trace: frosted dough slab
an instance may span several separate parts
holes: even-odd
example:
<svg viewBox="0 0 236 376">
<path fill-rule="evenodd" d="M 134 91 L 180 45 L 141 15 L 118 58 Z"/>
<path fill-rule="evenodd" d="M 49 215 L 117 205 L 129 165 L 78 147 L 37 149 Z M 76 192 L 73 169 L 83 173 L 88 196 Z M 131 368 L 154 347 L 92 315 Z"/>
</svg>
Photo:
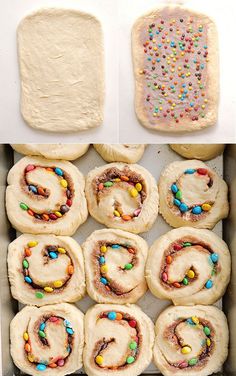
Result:
<svg viewBox="0 0 236 376">
<path fill-rule="evenodd" d="M 165 6 L 154 10 L 139 18 L 134 25 L 132 31 L 132 38 L 133 60 L 135 80 L 135 104 L 136 114 L 141 124 L 148 128 L 161 131 L 172 132 L 194 131 L 208 127 L 216 123 L 218 102 L 219 80 L 217 31 L 214 22 L 206 15 L 194 12 L 179 6 Z"/>
<path fill-rule="evenodd" d="M 98 20 L 91 15 L 75 10 L 51 8 L 53 9 L 42 9 L 27 16 L 20 24 L 18 30 L 18 47 L 21 82 L 21 111 L 24 119 L 31 127 L 52 132 L 67 132 L 84 130 L 102 125 L 103 117 L 104 87 L 103 46 L 103 39 L 101 26 Z"/>
</svg>

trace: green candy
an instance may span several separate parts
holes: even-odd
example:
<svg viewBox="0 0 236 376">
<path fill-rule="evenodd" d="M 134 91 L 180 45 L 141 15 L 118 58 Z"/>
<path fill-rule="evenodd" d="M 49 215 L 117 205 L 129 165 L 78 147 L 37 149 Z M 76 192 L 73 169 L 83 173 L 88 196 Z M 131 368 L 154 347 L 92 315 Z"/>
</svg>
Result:
<svg viewBox="0 0 236 376">
<path fill-rule="evenodd" d="M 178 191 L 175 196 L 177 199 L 181 199 L 182 197 L 182 192 L 180 191 Z"/>
<path fill-rule="evenodd" d="M 184 242 L 186 243 L 183 243 L 183 247 L 185 247 L 192 246 L 192 243 L 188 242 Z"/>
<path fill-rule="evenodd" d="M 45 332 L 40 330 L 38 333 L 40 337 L 45 338 L 46 336 Z"/>
<path fill-rule="evenodd" d="M 35 294 L 36 298 L 41 299 L 45 296 L 44 295 L 42 292 L 36 292 Z"/>
<path fill-rule="evenodd" d="M 184 285 L 188 285 L 188 279 L 185 277 L 182 282 L 183 282 Z"/>
<path fill-rule="evenodd" d="M 28 206 L 24 203 L 20 203 L 20 208 L 24 210 L 28 210 Z"/>
<path fill-rule="evenodd" d="M 206 335 L 209 336 L 210 335 L 210 331 L 211 332 L 209 327 L 205 326 L 203 330 Z"/>
<path fill-rule="evenodd" d="M 131 356 L 129 356 L 128 358 L 127 356 L 126 362 L 129 364 L 133 363 L 135 360 L 135 358 Z"/>
<path fill-rule="evenodd" d="M 131 270 L 133 267 L 133 265 L 129 263 L 125 265 L 124 268 L 124 269 L 129 270 Z"/>
<path fill-rule="evenodd" d="M 198 360 L 197 358 L 193 358 L 189 360 L 188 363 L 190 366 L 193 366 L 197 364 Z"/>
<path fill-rule="evenodd" d="M 108 181 L 104 183 L 104 186 L 106 187 L 110 187 L 114 184 L 112 183 L 114 182 Z"/>
<path fill-rule="evenodd" d="M 134 341 L 133 341 L 129 344 L 129 348 L 132 350 L 135 350 L 137 347 L 137 343 Z"/>
<path fill-rule="evenodd" d="M 24 258 L 22 265 L 23 263 L 23 266 L 26 270 L 29 266 L 29 264 L 27 260 L 25 259 Z"/>
</svg>

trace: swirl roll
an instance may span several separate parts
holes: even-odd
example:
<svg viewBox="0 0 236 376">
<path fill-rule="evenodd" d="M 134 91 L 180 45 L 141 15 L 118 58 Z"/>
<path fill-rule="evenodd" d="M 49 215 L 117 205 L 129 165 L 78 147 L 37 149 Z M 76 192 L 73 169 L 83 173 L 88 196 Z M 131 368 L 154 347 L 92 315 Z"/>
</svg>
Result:
<svg viewBox="0 0 236 376">
<path fill-rule="evenodd" d="M 134 163 L 138 162 L 141 158 L 142 157 L 145 150 L 145 145 L 143 144 L 94 144 L 94 147 L 104 160 L 108 162 L 115 162 Z"/>
<path fill-rule="evenodd" d="M 44 306 L 39 308 L 26 306 L 13 319 L 10 326 L 11 348 L 11 355 L 16 366 L 24 373 L 35 376 L 41 375 L 52 376 L 62 376 L 70 374 L 74 372 L 82 367 L 82 354 L 84 343 L 84 329 L 83 314 L 75 306 L 65 303 L 61 304 Z"/>
<path fill-rule="evenodd" d="M 76 230 L 87 219 L 87 206 L 84 191 L 84 177 L 74 165 L 67 161 L 58 161 L 49 160 L 39 157 L 24 157 L 12 167 L 8 175 L 8 186 L 6 192 L 6 207 L 9 220 L 16 229 L 22 232 L 35 234 L 50 233 L 57 235 L 73 235 Z"/>
<path fill-rule="evenodd" d="M 189 160 L 187 161 L 179 161 L 171 163 L 162 173 L 159 181 L 160 203 L 160 212 L 168 224 L 173 227 L 190 226 L 200 228 L 207 228 L 212 229 L 218 221 L 228 216 L 229 206 L 227 197 L 228 187 L 224 180 L 213 170 L 203 162 L 195 160 Z"/>
<path fill-rule="evenodd" d="M 198 305 L 193 307 L 180 306 L 176 307 L 171 306 L 162 312 L 158 318 L 155 326 L 156 336 L 154 348 L 154 361 L 164 376 L 170 376 L 175 375 L 182 376 L 186 375 L 191 376 L 207 376 L 219 371 L 227 357 L 228 349 L 228 329 L 226 317 L 222 311 L 213 306 L 204 306 Z"/>
<path fill-rule="evenodd" d="M 156 240 L 150 249 L 146 267 L 146 277 L 148 285 L 152 293 L 159 298 L 172 300 L 175 305 L 212 304 L 222 297 L 225 291 L 230 279 L 231 262 L 230 253 L 226 243 L 211 231 L 186 227 L 182 228 L 176 229 L 170 231 Z"/>
<path fill-rule="evenodd" d="M 121 304 L 128 303 L 135 303 L 146 291 L 147 287 L 144 275 L 145 264 L 148 252 L 148 247 L 146 242 L 139 236 L 125 231 L 114 229 L 104 229 L 95 231 L 92 233 L 82 246 L 85 260 L 86 280 L 86 284 L 88 293 L 92 299 L 100 303 L 117 303 Z"/>
<path fill-rule="evenodd" d="M 223 153 L 225 146 L 224 144 L 174 144 L 170 144 L 171 149 L 183 157 L 190 159 L 209 160 L 214 158 Z"/>
<path fill-rule="evenodd" d="M 89 172 L 86 181 L 85 191 L 88 204 L 88 208 L 91 215 L 99 222 L 109 227 L 117 228 L 135 233 L 145 232 L 149 230 L 155 221 L 158 214 L 158 210 L 159 196 L 155 180 L 151 174 L 143 167 L 135 164 L 128 165 L 123 163 L 112 163 L 97 168 Z"/>
<path fill-rule="evenodd" d="M 74 160 L 86 153 L 89 147 L 89 144 L 63 144 L 57 143 L 59 144 L 11 144 L 12 148 L 16 151 L 22 154 L 26 155 L 35 156 L 39 156 L 51 159 Z"/>
<path fill-rule="evenodd" d="M 19 237 L 10 244 L 8 250 L 8 271 L 12 294 L 14 298 L 25 304 L 41 306 L 47 304 L 66 302 L 74 302 L 81 299 L 85 293 L 85 283 L 84 262 L 81 248 L 75 240 L 69 237 L 61 237 L 53 235 L 36 235 L 24 234 Z"/>
<path fill-rule="evenodd" d="M 127 306 L 98 304 L 89 309 L 85 316 L 85 347 L 83 355 L 84 368 L 88 376 L 92 376 L 107 375 L 111 374 L 115 376 L 135 376 L 142 373 L 152 360 L 152 353 L 154 338 L 154 327 L 152 321 L 146 316 L 138 306 L 132 305 Z"/>
</svg>

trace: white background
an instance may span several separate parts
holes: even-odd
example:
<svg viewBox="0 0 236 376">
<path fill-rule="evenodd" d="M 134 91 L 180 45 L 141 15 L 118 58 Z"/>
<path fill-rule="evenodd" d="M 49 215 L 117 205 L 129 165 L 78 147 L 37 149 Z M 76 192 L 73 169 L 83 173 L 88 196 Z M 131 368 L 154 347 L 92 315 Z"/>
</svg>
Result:
<svg viewBox="0 0 236 376">
<path fill-rule="evenodd" d="M 42 0 L 38 1 L 26 0 L 0 0 L 2 6 L 0 14 L 0 120 L 0 142 L 22 143 L 35 142 L 49 143 L 64 142 L 79 142 L 83 143 L 98 142 L 117 142 L 118 138 L 118 56 L 116 36 L 117 22 L 116 0 Z M 50 133 L 36 130 L 26 124 L 20 114 L 20 86 L 18 65 L 16 35 L 17 27 L 22 18 L 33 11 L 43 7 L 56 7 L 78 8 L 83 11 L 88 12 L 96 16 L 102 24 L 104 36 L 105 52 L 106 86 L 105 111 L 105 116 L 103 126 L 87 131 L 67 134 L 59 133 Z"/>
<path fill-rule="evenodd" d="M 125 143 L 129 142 L 134 143 L 195 143 L 225 143 L 236 142 L 236 52 L 235 48 L 236 26 L 236 0 L 204 0 L 174 1 L 165 1 L 165 3 L 183 3 L 191 9 L 205 13 L 214 19 L 217 25 L 219 36 L 220 60 L 220 102 L 218 122 L 216 126 L 211 127 L 202 131 L 182 134 L 173 134 L 153 131 L 143 127 L 136 118 L 134 110 L 134 84 L 132 64 L 130 35 L 132 26 L 136 19 L 146 13 L 153 9 L 164 1 L 155 0 L 119 0 L 120 38 L 119 37 L 120 55 L 119 101 L 120 119 L 120 142 Z"/>
</svg>

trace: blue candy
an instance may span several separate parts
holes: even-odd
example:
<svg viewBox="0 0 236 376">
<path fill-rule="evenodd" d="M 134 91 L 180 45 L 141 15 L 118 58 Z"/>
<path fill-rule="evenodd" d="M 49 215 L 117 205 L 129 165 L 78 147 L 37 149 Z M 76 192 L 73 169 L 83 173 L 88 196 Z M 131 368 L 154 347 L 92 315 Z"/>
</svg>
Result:
<svg viewBox="0 0 236 376">
<path fill-rule="evenodd" d="M 24 281 L 31 284 L 32 283 L 32 279 L 29 277 L 27 275 L 24 279 L 26 280 Z"/>
<path fill-rule="evenodd" d="M 105 264 L 105 259 L 102 255 L 100 258 L 99 256 L 99 263 L 101 264 Z"/>
<path fill-rule="evenodd" d="M 108 284 L 108 282 L 106 278 L 102 277 L 101 279 L 100 277 L 100 282 L 106 285 Z"/>
<path fill-rule="evenodd" d="M 187 169 L 187 171 L 186 169 L 184 173 L 187 174 L 192 174 L 196 172 L 196 170 L 194 169 Z"/>
<path fill-rule="evenodd" d="M 187 212 L 188 211 L 188 207 L 185 203 L 181 203 L 179 207 L 180 211 L 183 212 Z"/>
<path fill-rule="evenodd" d="M 29 185 L 29 190 L 33 192 L 33 193 L 37 193 L 37 188 L 35 186 L 31 185 Z"/>
<path fill-rule="evenodd" d="M 49 252 L 49 254 L 50 258 L 54 259 L 58 258 L 58 254 L 54 252 Z"/>
<path fill-rule="evenodd" d="M 73 335 L 74 333 L 74 332 L 72 328 L 68 328 L 67 326 L 66 330 L 68 334 Z"/>
<path fill-rule="evenodd" d="M 174 194 L 178 192 L 178 188 L 176 184 L 172 184 L 171 187 L 172 194 L 173 192 Z"/>
<path fill-rule="evenodd" d="M 42 371 L 46 370 L 47 366 L 43 364 L 38 364 L 36 367 L 36 368 L 38 371 Z"/>
<path fill-rule="evenodd" d="M 114 246 L 113 244 L 111 248 L 115 249 L 119 249 L 121 246 L 117 244 L 114 244 Z"/>
<path fill-rule="evenodd" d="M 40 329 L 39 327 L 40 331 L 44 331 L 44 330 L 46 326 L 46 324 L 44 322 L 40 324 Z"/>
<path fill-rule="evenodd" d="M 110 312 L 109 312 L 107 317 L 109 318 L 107 319 L 114 320 L 115 320 L 117 316 L 116 313 L 117 312 L 112 311 Z"/>
<path fill-rule="evenodd" d="M 199 206 L 197 206 L 192 209 L 192 213 L 197 215 L 200 214 L 201 214 L 202 210 L 203 209 Z"/>
<path fill-rule="evenodd" d="M 68 320 L 64 320 L 64 325 L 67 327 L 71 328 L 72 327 L 70 322 Z"/>
<path fill-rule="evenodd" d="M 57 175 L 62 176 L 63 176 L 63 172 L 60 168 L 56 167 L 55 170 L 54 170 Z"/>
<path fill-rule="evenodd" d="M 189 319 L 187 319 L 188 324 L 192 325 L 196 325 L 195 324 L 190 317 Z"/>
<path fill-rule="evenodd" d="M 217 263 L 219 258 L 218 254 L 216 253 L 212 253 L 214 254 L 210 254 L 212 255 L 210 256 L 213 263 Z"/>
<path fill-rule="evenodd" d="M 213 284 L 214 283 L 210 280 L 208 280 L 205 285 L 206 288 L 208 289 L 212 288 Z"/>
<path fill-rule="evenodd" d="M 181 205 L 181 201 L 177 199 L 174 199 L 173 201 L 174 205 L 178 206 L 179 207 Z"/>
</svg>

